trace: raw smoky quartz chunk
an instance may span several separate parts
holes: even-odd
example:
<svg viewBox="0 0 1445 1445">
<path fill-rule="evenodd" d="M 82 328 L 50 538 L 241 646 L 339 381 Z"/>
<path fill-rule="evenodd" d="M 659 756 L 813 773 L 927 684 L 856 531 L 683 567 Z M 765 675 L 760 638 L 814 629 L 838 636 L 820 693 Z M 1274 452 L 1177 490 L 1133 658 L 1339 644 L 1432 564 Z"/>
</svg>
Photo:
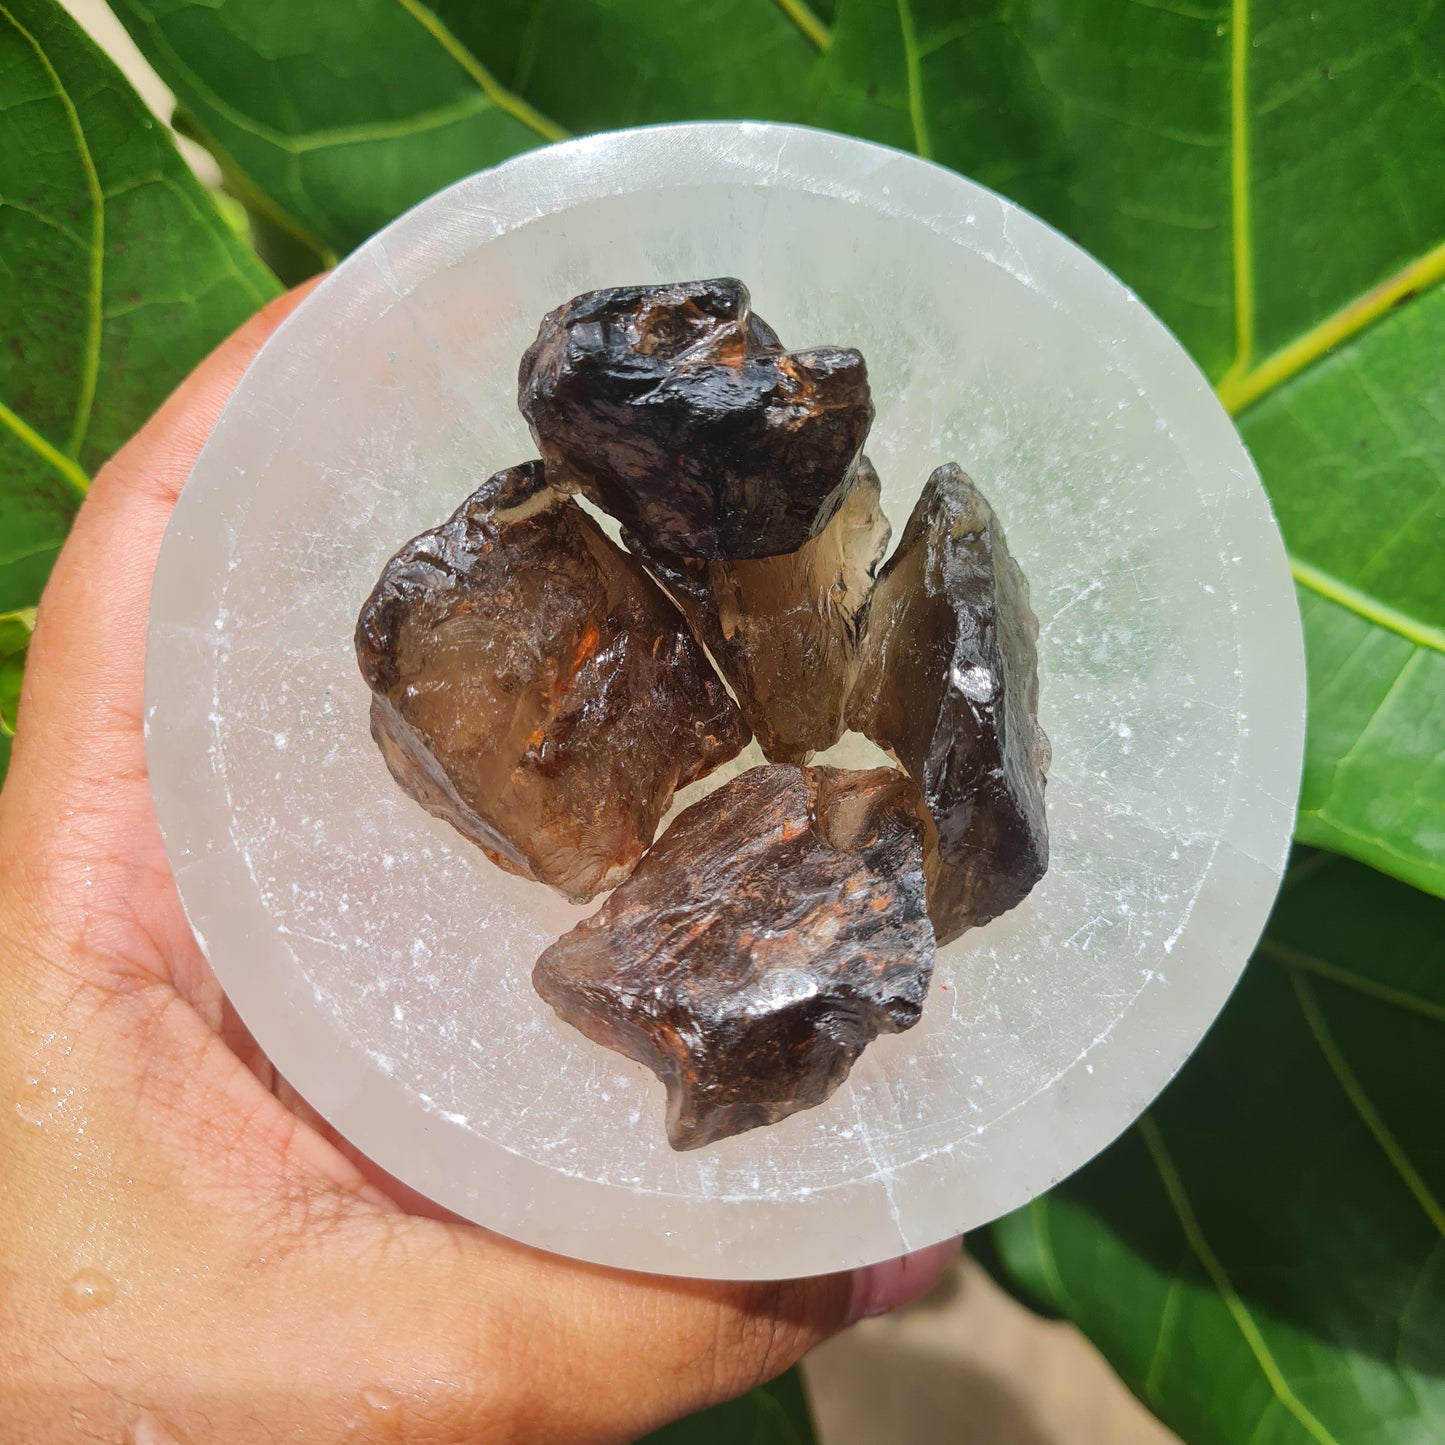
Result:
<svg viewBox="0 0 1445 1445">
<path fill-rule="evenodd" d="M 518 400 L 543 458 L 493 475 L 445 523 L 409 541 L 387 564 L 358 621 L 354 641 L 371 697 L 371 730 L 397 783 L 513 873 L 550 884 L 576 903 L 614 889 L 596 912 L 541 953 L 532 982 L 564 1022 L 652 1070 L 666 1087 L 668 1139 L 677 1150 L 698 1148 L 824 1103 L 873 1039 L 919 1021 L 938 946 L 1020 903 L 1049 863 L 1044 791 L 1050 745 L 1038 725 L 1037 622 L 997 516 L 956 463 L 933 471 L 890 561 L 879 479 L 862 450 L 874 413 L 863 356 L 840 347 L 788 352 L 735 278 L 590 291 L 549 312 L 520 364 Z M 684 811 L 652 842 L 677 790 L 738 755 L 754 734 L 771 764 L 742 773 Z M 869 736 L 902 765 L 860 772 L 806 765 L 850 728 Z M 625 551 L 586 512 L 593 503 L 621 524 Z"/>
<path fill-rule="evenodd" d="M 950 462 L 933 472 L 872 594 L 863 661 L 848 710 L 848 724 L 891 751 L 919 784 L 929 820 L 927 860 L 930 908 L 940 943 L 1017 905 L 1044 874 L 1049 856 L 1043 792 L 1050 745 L 1038 725 L 1037 622 L 1029 604 L 1028 585 L 1009 552 L 1003 530 L 988 503 L 957 465 Z"/>
<path fill-rule="evenodd" d="M 749 739 L 748 728 L 676 609 L 632 556 L 611 542 L 573 500 L 546 485 L 542 463 L 532 462 L 493 475 L 446 523 L 409 541 L 388 563 L 359 617 L 355 641 L 361 670 L 373 693 L 371 729 L 397 782 L 428 810 L 450 822 L 504 868 L 550 884 L 578 903 L 622 881 L 644 853 L 675 791 L 738 753 Z"/>
<path fill-rule="evenodd" d="M 533 983 L 561 1017 L 592 1039 L 648 1066 L 667 1086 L 667 1133 L 675 1149 L 691 1149 L 784 1117 L 827 1100 L 876 1034 L 906 1029 L 918 1020 L 928 990 L 934 951 L 922 866 L 923 828 L 916 785 L 898 770 L 849 771 L 776 765 L 751 769 L 682 812 L 603 907 L 540 955 Z"/>
<path fill-rule="evenodd" d="M 873 414 L 865 363 L 858 351 L 829 347 L 788 353 L 770 327 L 751 313 L 749 292 L 739 280 L 726 278 L 688 283 L 623 287 L 586 293 L 549 313 L 519 367 L 519 401 L 554 483 L 582 491 L 637 538 L 644 549 L 706 560 L 739 560 L 795 552 L 827 524 L 847 493 Z"/>
<path fill-rule="evenodd" d="M 642 556 L 676 601 L 727 680 L 765 755 L 772 761 L 800 763 L 837 742 L 844 729 L 845 708 L 858 671 L 861 641 L 874 574 L 891 537 L 889 524 L 881 509 L 879 480 L 867 458 L 862 457 L 854 485 L 824 529 L 795 552 L 771 558 L 709 562 L 645 549 L 639 539 L 624 531 L 624 541 Z"/>
</svg>

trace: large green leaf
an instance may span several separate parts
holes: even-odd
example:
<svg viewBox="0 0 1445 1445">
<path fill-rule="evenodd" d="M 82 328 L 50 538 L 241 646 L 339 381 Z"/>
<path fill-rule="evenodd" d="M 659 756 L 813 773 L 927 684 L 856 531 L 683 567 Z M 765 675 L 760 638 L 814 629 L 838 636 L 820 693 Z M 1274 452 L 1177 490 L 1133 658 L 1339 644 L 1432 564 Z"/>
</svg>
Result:
<svg viewBox="0 0 1445 1445">
<path fill-rule="evenodd" d="M 1083 1328 L 1145 1401 L 1192 1445 L 1433 1445 L 1445 1438 L 1445 1136 L 1438 1105 L 1445 1090 L 1445 904 L 1352 863 L 1322 853 L 1306 855 L 1293 869 L 1247 976 L 1205 1043 L 1137 1128 L 1065 1184 L 994 1227 L 1001 1258 L 1030 1291 Z"/>
<path fill-rule="evenodd" d="M 328 251 L 345 251 L 408 205 L 455 177 L 564 134 L 665 120 L 745 115 L 825 124 L 931 155 L 1009 193 L 1079 238 L 1141 291 L 1212 374 L 1245 373 L 1438 244 L 1445 229 L 1445 190 L 1411 183 L 1407 157 L 1430 145 L 1437 116 L 1441 35 L 1430 0 L 1307 9 L 1284 0 L 1199 0 L 1173 5 L 1087 0 L 839 0 L 831 26 L 797 0 L 555 0 L 527 5 L 510 0 L 353 0 L 343 18 L 328 6 L 278 6 L 271 0 L 115 0 L 114 7 L 202 129 L 274 207 Z"/>
<path fill-rule="evenodd" d="M 33 606 L 93 470 L 126 439 L 207 349 L 276 290 L 274 280 L 219 214 L 166 135 L 116 69 L 51 0 L 0 0 L 0 338 L 0 612 Z"/>
<path fill-rule="evenodd" d="M 815 1438 L 809 1408 L 799 1373 L 795 1368 L 768 1384 L 751 1391 L 740 1398 L 678 1422 L 647 1437 L 645 1445 L 814 1445 Z"/>
<path fill-rule="evenodd" d="M 1307 644 L 1312 732 L 1300 806 L 1299 837 L 1349 853 L 1437 893 L 1445 893 L 1445 501 L 1445 290 L 1437 289 L 1379 323 L 1261 400 L 1243 419 L 1243 432 L 1265 477 L 1294 558 Z"/>
<path fill-rule="evenodd" d="M 1445 275 L 1445 186 L 1418 183 L 1409 158 L 1436 152 L 1445 33 L 1433 0 L 1308 7 L 1289 0 L 968 0 L 847 0 L 811 9 L 801 0 L 438 0 L 353 0 L 343 21 L 332 6 L 279 6 L 272 0 L 111 0 L 219 156 L 236 191 L 249 199 L 272 255 L 278 225 L 320 261 L 349 248 L 407 206 L 453 178 L 563 134 L 663 120 L 744 116 L 816 123 L 919 151 L 1001 189 L 1081 241 L 1139 291 L 1191 348 L 1256 447 L 1305 591 L 1314 702 L 1302 835 L 1445 893 L 1445 839 L 1430 817 L 1440 798 L 1445 679 L 1439 656 L 1445 588 L 1428 589 L 1428 543 L 1439 534 L 1425 495 L 1440 486 L 1439 367 L 1427 365 L 1431 319 L 1378 318 Z M 1412 539 L 1383 563 L 1352 528 L 1321 534 L 1348 514 L 1366 514 L 1371 537 Z M 1372 380 L 1397 396 L 1387 417 L 1366 385 Z M 1331 416 L 1331 432 L 1301 436 L 1317 413 Z M 1408 799 L 1423 766 L 1432 778 Z"/>
</svg>

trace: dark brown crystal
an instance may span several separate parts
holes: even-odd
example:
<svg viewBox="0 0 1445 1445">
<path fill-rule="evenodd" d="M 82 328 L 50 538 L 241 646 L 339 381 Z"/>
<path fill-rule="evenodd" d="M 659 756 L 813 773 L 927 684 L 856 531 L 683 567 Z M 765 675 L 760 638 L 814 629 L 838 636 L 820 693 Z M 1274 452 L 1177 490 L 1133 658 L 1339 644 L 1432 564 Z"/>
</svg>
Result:
<svg viewBox="0 0 1445 1445">
<path fill-rule="evenodd" d="M 1046 870 L 1049 852 L 1043 793 L 1050 746 L 1038 724 L 1037 627 L 1024 576 L 1010 555 L 1003 531 L 991 507 L 957 465 L 950 462 L 934 471 L 873 591 L 862 665 L 849 706 L 849 725 L 891 751 L 919 784 L 930 821 L 927 861 L 930 909 L 940 943 L 1019 904 Z"/>
<path fill-rule="evenodd" d="M 675 1149 L 693 1149 L 822 1103 L 842 1081 L 859 1054 L 878 1033 L 905 1030 L 918 1020 L 928 990 L 934 950 L 922 869 L 922 824 L 916 785 L 894 768 L 857 772 L 776 765 L 748 771 L 682 812 L 602 908 L 541 954 L 533 983 L 560 1016 L 595 1041 L 645 1064 L 666 1084 L 668 1136 Z"/>
<path fill-rule="evenodd" d="M 858 351 L 827 347 L 787 353 L 770 327 L 751 313 L 748 289 L 733 278 L 677 284 L 623 287 L 582 294 L 548 314 L 520 366 L 519 403 L 555 483 L 581 490 L 638 538 L 644 549 L 709 560 L 756 558 L 794 552 L 825 526 L 847 493 L 873 414 L 865 363 Z"/>
<path fill-rule="evenodd" d="M 578 903 L 619 883 L 641 858 L 675 792 L 745 747 L 748 729 L 683 620 L 636 559 L 611 542 L 575 502 L 546 485 L 540 461 L 495 474 L 442 525 L 411 540 L 389 561 L 358 619 L 355 642 L 361 670 L 373 692 L 372 731 L 397 782 L 427 809 L 451 823 L 506 869 L 550 884 Z"/>
<path fill-rule="evenodd" d="M 644 550 L 639 540 L 624 532 L 624 541 L 639 552 L 676 601 L 726 678 L 765 755 L 772 761 L 800 763 L 837 742 L 843 731 L 845 707 L 858 671 L 861 638 L 873 576 L 887 546 L 891 528 L 881 509 L 879 480 L 867 458 L 861 458 L 855 483 L 826 527 L 796 552 L 772 558 L 709 562 Z"/>
</svg>

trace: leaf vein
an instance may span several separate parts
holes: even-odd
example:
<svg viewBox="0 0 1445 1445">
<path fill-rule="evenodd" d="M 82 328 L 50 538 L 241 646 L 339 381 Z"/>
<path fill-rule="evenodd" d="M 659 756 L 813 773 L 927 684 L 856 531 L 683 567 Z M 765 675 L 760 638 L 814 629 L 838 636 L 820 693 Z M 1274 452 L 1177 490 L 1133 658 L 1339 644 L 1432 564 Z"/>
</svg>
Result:
<svg viewBox="0 0 1445 1445">
<path fill-rule="evenodd" d="M 1230 41 L 1230 178 L 1235 317 L 1235 359 L 1219 385 L 1221 390 L 1248 372 L 1252 361 L 1254 330 L 1254 303 L 1250 193 L 1248 58 L 1250 44 L 1248 0 L 1231 0 Z"/>
<path fill-rule="evenodd" d="M 1260 941 L 1257 951 L 1284 967 L 1310 973 L 1433 1022 L 1445 1023 L 1445 1005 L 1438 1004 L 1414 994 L 1369 980 L 1307 952 L 1289 947 L 1266 937 Z"/>
<path fill-rule="evenodd" d="M 1341 1445 L 1294 1393 L 1275 1360 L 1256 1321 L 1235 1289 L 1226 1271 L 1204 1236 L 1173 1161 L 1165 1147 L 1159 1128 L 1147 1112 L 1137 1123 L 1186 1239 L 1242 1335 L 1276 1398 L 1319 1445 Z"/>
<path fill-rule="evenodd" d="M 1316 819 L 1333 831 L 1352 841 L 1372 848 L 1401 864 L 1409 865 L 1412 870 L 1419 867 L 1422 858 L 1416 853 L 1408 852 L 1396 847 L 1377 834 L 1367 833 L 1341 820 L 1330 812 L 1327 803 L 1317 808 L 1300 810 L 1300 819 Z M 1317 840 L 1306 835 L 1300 841 L 1312 842 Z M 1431 885 L 1437 890 L 1439 885 Z"/>
<path fill-rule="evenodd" d="M 27 215 L 33 220 L 57 233 L 82 250 L 88 251 L 90 244 L 88 239 L 62 222 L 46 214 L 37 208 L 22 202 L 0 197 L 0 209 L 11 209 Z"/>
<path fill-rule="evenodd" d="M 1155 1343 L 1143 1385 L 1143 1395 L 1150 1401 L 1157 1399 L 1158 1376 L 1167 1360 L 1172 1347 L 1178 1320 L 1181 1289 L 1184 1282 L 1183 1272 L 1190 1256 L 1186 1255 L 1172 1276 L 1161 1312 Z"/>
<path fill-rule="evenodd" d="M 1183 19 L 1214 23 L 1218 19 L 1215 11 L 1184 5 L 1173 5 L 1165 3 L 1161 0 L 1129 0 L 1137 7 L 1155 11 Z"/>
<path fill-rule="evenodd" d="M 832 41 L 832 35 L 828 28 L 804 0 L 777 0 L 778 5 L 804 36 L 820 53 L 827 53 Z"/>
<path fill-rule="evenodd" d="M 363 144 L 408 138 L 438 129 L 495 107 L 490 97 L 479 90 L 453 103 L 431 110 L 389 120 L 380 120 L 298 134 L 293 139 L 293 152 L 298 155 L 354 144 Z"/>
<path fill-rule="evenodd" d="M 9 566 L 49 551 L 58 551 L 63 544 L 64 537 L 61 537 L 32 544 L 8 553 L 0 553 L 0 566 Z"/>
<path fill-rule="evenodd" d="M 75 141 L 91 205 L 91 233 L 88 243 L 90 262 L 86 298 L 87 314 L 78 391 L 71 431 L 64 450 L 70 457 L 77 460 L 88 431 L 98 379 L 103 322 L 104 240 L 105 202 L 97 170 L 80 117 L 73 100 L 40 43 L 16 18 L 6 6 L 0 4 L 0 13 L 34 52 L 64 110 Z"/>
<path fill-rule="evenodd" d="M 1061 1306 L 1067 1307 L 1070 1302 L 1070 1295 L 1063 1281 L 1053 1243 L 1051 1225 L 1048 1215 L 1048 1201 L 1046 1196 L 1037 1196 L 1029 1205 L 1030 1223 L 1039 1257 L 1040 1266 L 1049 1287 L 1053 1291 L 1055 1299 Z"/>
<path fill-rule="evenodd" d="M 230 241 L 229 228 L 198 205 L 194 195 L 170 176 L 158 172 L 134 177 L 117 185 L 106 193 L 108 200 L 115 200 L 144 186 L 155 186 L 166 192 L 185 209 L 193 219 L 203 223 L 224 243 Z M 211 289 L 227 276 L 233 277 L 243 285 L 257 302 L 263 303 L 274 297 L 275 289 L 264 286 L 255 274 L 250 274 L 237 263 L 234 246 L 225 244 L 225 273 L 208 283 L 207 290 Z M 151 302 L 121 304 L 107 310 L 104 315 L 107 320 Z"/>
<path fill-rule="evenodd" d="M 1387 712 L 1397 693 L 1404 684 L 1407 677 L 1426 654 L 1422 650 L 1415 650 L 1406 658 L 1378 704 L 1365 724 L 1349 747 L 1333 764 L 1332 780 L 1349 765 Z"/>
<path fill-rule="evenodd" d="M 78 497 L 84 497 L 90 487 L 89 479 L 74 460 L 59 450 L 4 403 L 0 401 L 0 425 L 12 433 L 28 448 L 64 477 Z"/>
<path fill-rule="evenodd" d="M 1391 631 L 1422 648 L 1445 653 L 1445 629 L 1426 624 L 1399 611 L 1300 559 L 1290 557 L 1291 573 L 1300 585 L 1381 628 Z"/>
<path fill-rule="evenodd" d="M 961 41 L 969 39 L 992 27 L 1001 26 L 1005 23 L 1001 17 L 994 15 L 981 15 L 943 27 L 935 31 L 927 42 L 919 42 L 918 49 L 920 60 L 929 59 Z M 971 114 L 986 109 L 987 103 L 982 96 L 970 108 Z"/>
<path fill-rule="evenodd" d="M 1337 346 L 1368 327 L 1403 301 L 1445 279 L 1445 240 L 1249 371 L 1225 374 L 1215 389 L 1229 413 L 1236 415 L 1298 374 Z"/>
<path fill-rule="evenodd" d="M 1439 1233 L 1445 1238 L 1445 1212 L 1374 1105 L 1347 1061 L 1330 1031 L 1313 991 L 1299 973 L 1291 970 L 1290 977 L 1299 1005 L 1311 1033 L 1325 1060 L 1352 1106 L 1412 1196 Z"/>
<path fill-rule="evenodd" d="M 187 132 L 213 155 L 222 172 L 228 187 L 247 208 L 264 216 L 314 254 L 323 270 L 334 266 L 338 258 L 334 248 L 300 219 L 284 208 L 256 183 L 230 152 L 211 134 L 205 130 L 193 114 L 186 113 L 184 117 Z M 293 189 L 304 198 L 298 175 L 292 179 Z M 288 155 L 288 162 L 295 164 L 295 155 Z"/>
<path fill-rule="evenodd" d="M 474 53 L 444 24 L 434 10 L 420 0 L 394 0 L 398 5 L 420 25 L 463 70 L 495 106 L 532 130 L 544 140 L 554 142 L 568 138 L 567 131 L 500 84 Z"/>
<path fill-rule="evenodd" d="M 903 47 L 908 94 L 910 119 L 916 152 L 925 159 L 931 158 L 932 150 L 922 98 L 921 61 L 910 0 L 897 0 L 897 11 Z"/>
</svg>

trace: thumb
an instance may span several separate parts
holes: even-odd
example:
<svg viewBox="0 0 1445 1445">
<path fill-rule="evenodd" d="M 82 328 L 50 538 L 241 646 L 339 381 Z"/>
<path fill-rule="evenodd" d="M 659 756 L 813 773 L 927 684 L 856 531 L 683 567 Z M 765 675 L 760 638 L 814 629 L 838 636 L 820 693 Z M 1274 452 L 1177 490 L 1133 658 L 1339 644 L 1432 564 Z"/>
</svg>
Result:
<svg viewBox="0 0 1445 1445">
<path fill-rule="evenodd" d="M 18 789 L 25 778 L 43 779 L 48 793 L 73 787 L 91 800 L 96 779 L 145 776 L 140 722 L 148 602 L 157 555 L 177 496 L 234 387 L 260 348 L 315 284 L 315 280 L 272 301 L 221 344 L 178 387 L 145 426 L 100 470 L 79 512 L 41 599 L 28 658 L 17 725 L 12 779 Z"/>
</svg>

